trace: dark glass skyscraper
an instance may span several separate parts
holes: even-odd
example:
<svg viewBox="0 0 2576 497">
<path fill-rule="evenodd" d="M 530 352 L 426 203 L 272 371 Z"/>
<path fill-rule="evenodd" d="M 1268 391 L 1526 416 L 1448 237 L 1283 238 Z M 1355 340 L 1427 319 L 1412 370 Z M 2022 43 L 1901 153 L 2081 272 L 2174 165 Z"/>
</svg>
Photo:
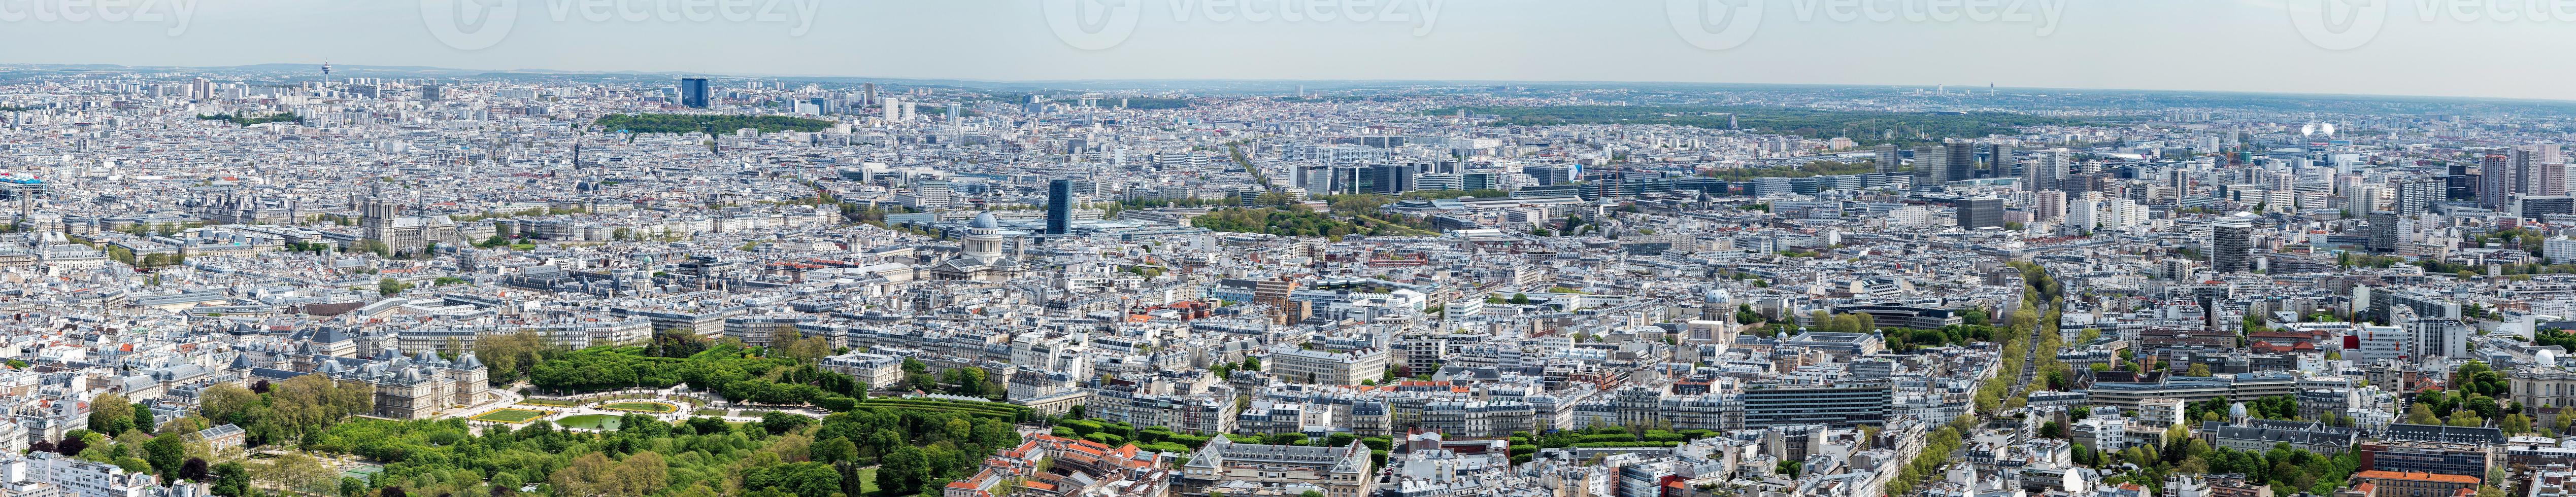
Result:
<svg viewBox="0 0 2576 497">
<path fill-rule="evenodd" d="M 2400 215 L 2396 212 L 2386 211 L 2379 211 L 2368 214 L 2368 229 L 2369 239 L 2367 247 L 2371 252 L 2387 253 L 2395 252 L 2399 239 L 2398 224 Z"/>
<path fill-rule="evenodd" d="M 681 103 L 685 106 L 693 108 L 706 108 L 710 106 L 710 91 L 708 80 L 704 78 L 683 78 L 680 86 L 681 94 Z"/>
<path fill-rule="evenodd" d="M 2004 227 L 2002 199 L 1991 197 L 1960 199 L 1957 204 L 1957 227 L 1971 230 L 1980 228 L 1995 227 Z"/>
<path fill-rule="evenodd" d="M 1401 164 L 1376 164 L 1371 166 L 1372 181 L 1372 192 L 1382 194 L 1399 194 L 1416 189 L 1413 183 L 1415 176 L 1427 165 L 1415 163 L 1405 163 Z"/>
<path fill-rule="evenodd" d="M 1951 181 L 1958 181 L 1983 177 L 1977 174 L 1977 163 L 1975 159 L 1975 143 L 1962 141 L 1944 143 L 1948 159 L 1945 164 L 1948 169 L 1947 179 Z"/>
<path fill-rule="evenodd" d="M 1048 207 L 1045 234 L 1052 235 L 1069 234 L 1072 208 L 1072 185 L 1070 179 L 1055 179 L 1050 181 L 1048 191 Z"/>
<path fill-rule="evenodd" d="M 2017 174 L 2014 167 L 2017 162 L 2013 156 L 2013 149 L 2011 145 L 1999 143 L 1987 144 L 1988 160 L 1988 173 L 1981 176 L 1991 178 L 2003 178 L 2012 177 Z"/>
<path fill-rule="evenodd" d="M 2251 237 L 2253 227 L 2252 218 L 2232 215 L 2216 219 L 2212 224 L 2210 259 L 2211 266 L 2214 271 L 2222 273 L 2248 272 L 2252 270 Z"/>
</svg>

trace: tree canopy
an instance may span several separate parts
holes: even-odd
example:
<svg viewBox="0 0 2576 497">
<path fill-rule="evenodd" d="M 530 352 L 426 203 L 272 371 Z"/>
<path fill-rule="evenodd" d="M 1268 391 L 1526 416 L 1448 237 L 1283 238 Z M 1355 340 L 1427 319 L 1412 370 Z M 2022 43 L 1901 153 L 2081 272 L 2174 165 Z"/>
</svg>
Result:
<svg viewBox="0 0 2576 497">
<path fill-rule="evenodd" d="M 637 387 L 663 388 L 685 383 L 695 390 L 715 392 L 731 400 L 770 404 L 818 404 L 832 398 L 851 398 L 860 395 L 863 386 L 850 376 L 820 369 L 808 361 L 764 355 L 765 351 L 729 344 L 716 345 L 687 357 L 658 357 L 645 354 L 645 347 L 596 347 L 567 353 L 534 366 L 530 374 L 530 383 L 539 388 L 558 391 L 593 391 Z"/>
</svg>

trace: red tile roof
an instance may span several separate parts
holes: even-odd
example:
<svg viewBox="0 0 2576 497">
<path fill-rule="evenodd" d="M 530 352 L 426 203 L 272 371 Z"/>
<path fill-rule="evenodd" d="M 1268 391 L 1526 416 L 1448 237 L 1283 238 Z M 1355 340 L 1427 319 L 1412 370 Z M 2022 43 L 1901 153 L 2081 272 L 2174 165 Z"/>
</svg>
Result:
<svg viewBox="0 0 2576 497">
<path fill-rule="evenodd" d="M 2422 481 L 2448 483 L 2460 483 L 2474 485 L 2481 481 L 2475 477 L 2462 475 L 2419 472 L 2397 472 L 2377 470 L 2371 470 L 2358 473 L 2352 476 L 2358 478 L 2389 480 Z"/>
</svg>

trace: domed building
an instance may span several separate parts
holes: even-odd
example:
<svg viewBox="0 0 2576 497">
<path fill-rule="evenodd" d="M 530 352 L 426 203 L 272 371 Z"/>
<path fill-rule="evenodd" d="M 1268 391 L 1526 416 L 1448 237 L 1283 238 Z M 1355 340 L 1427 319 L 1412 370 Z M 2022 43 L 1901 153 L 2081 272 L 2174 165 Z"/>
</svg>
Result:
<svg viewBox="0 0 2576 497">
<path fill-rule="evenodd" d="M 1735 312 L 1738 308 L 1731 293 L 1720 287 L 1712 286 L 1703 290 L 1700 320 L 1715 321 L 1731 321 Z"/>
<path fill-rule="evenodd" d="M 970 223 L 962 237 L 964 241 L 958 256 L 935 264 L 926 270 L 932 280 L 1003 282 L 1019 277 L 1026 269 L 1017 258 L 1003 251 L 1006 236 L 997 219 L 990 212 L 978 214 Z"/>
</svg>

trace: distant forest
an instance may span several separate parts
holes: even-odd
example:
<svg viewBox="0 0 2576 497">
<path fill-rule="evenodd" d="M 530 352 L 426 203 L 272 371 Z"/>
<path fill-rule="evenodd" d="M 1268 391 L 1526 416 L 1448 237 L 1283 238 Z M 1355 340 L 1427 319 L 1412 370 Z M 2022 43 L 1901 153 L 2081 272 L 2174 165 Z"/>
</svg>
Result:
<svg viewBox="0 0 2576 497">
<path fill-rule="evenodd" d="M 1792 108 L 1709 106 L 1554 106 L 1550 107 L 1453 107 L 1429 111 L 1433 115 L 1452 115 L 1462 109 L 1474 114 L 1499 116 L 1503 125 L 1542 126 L 1577 124 L 1656 124 L 1721 129 L 1729 128 L 1731 117 L 1738 128 L 1818 139 L 1848 137 L 1864 146 L 1886 143 L 1905 145 L 1938 141 L 1943 138 L 1981 138 L 1993 134 L 2017 134 L 2020 126 L 2047 125 L 2084 125 L 2083 121 L 2023 114 L 1991 112 L 1916 113 L 1871 111 L 1836 111 Z"/>
<path fill-rule="evenodd" d="M 784 131 L 816 132 L 832 128 L 836 123 L 824 120 L 784 116 L 665 114 L 615 114 L 599 118 L 593 124 L 612 132 L 623 131 L 638 133 L 675 133 L 708 132 L 712 134 L 722 134 L 745 128 L 754 128 L 764 133 Z"/>
</svg>

